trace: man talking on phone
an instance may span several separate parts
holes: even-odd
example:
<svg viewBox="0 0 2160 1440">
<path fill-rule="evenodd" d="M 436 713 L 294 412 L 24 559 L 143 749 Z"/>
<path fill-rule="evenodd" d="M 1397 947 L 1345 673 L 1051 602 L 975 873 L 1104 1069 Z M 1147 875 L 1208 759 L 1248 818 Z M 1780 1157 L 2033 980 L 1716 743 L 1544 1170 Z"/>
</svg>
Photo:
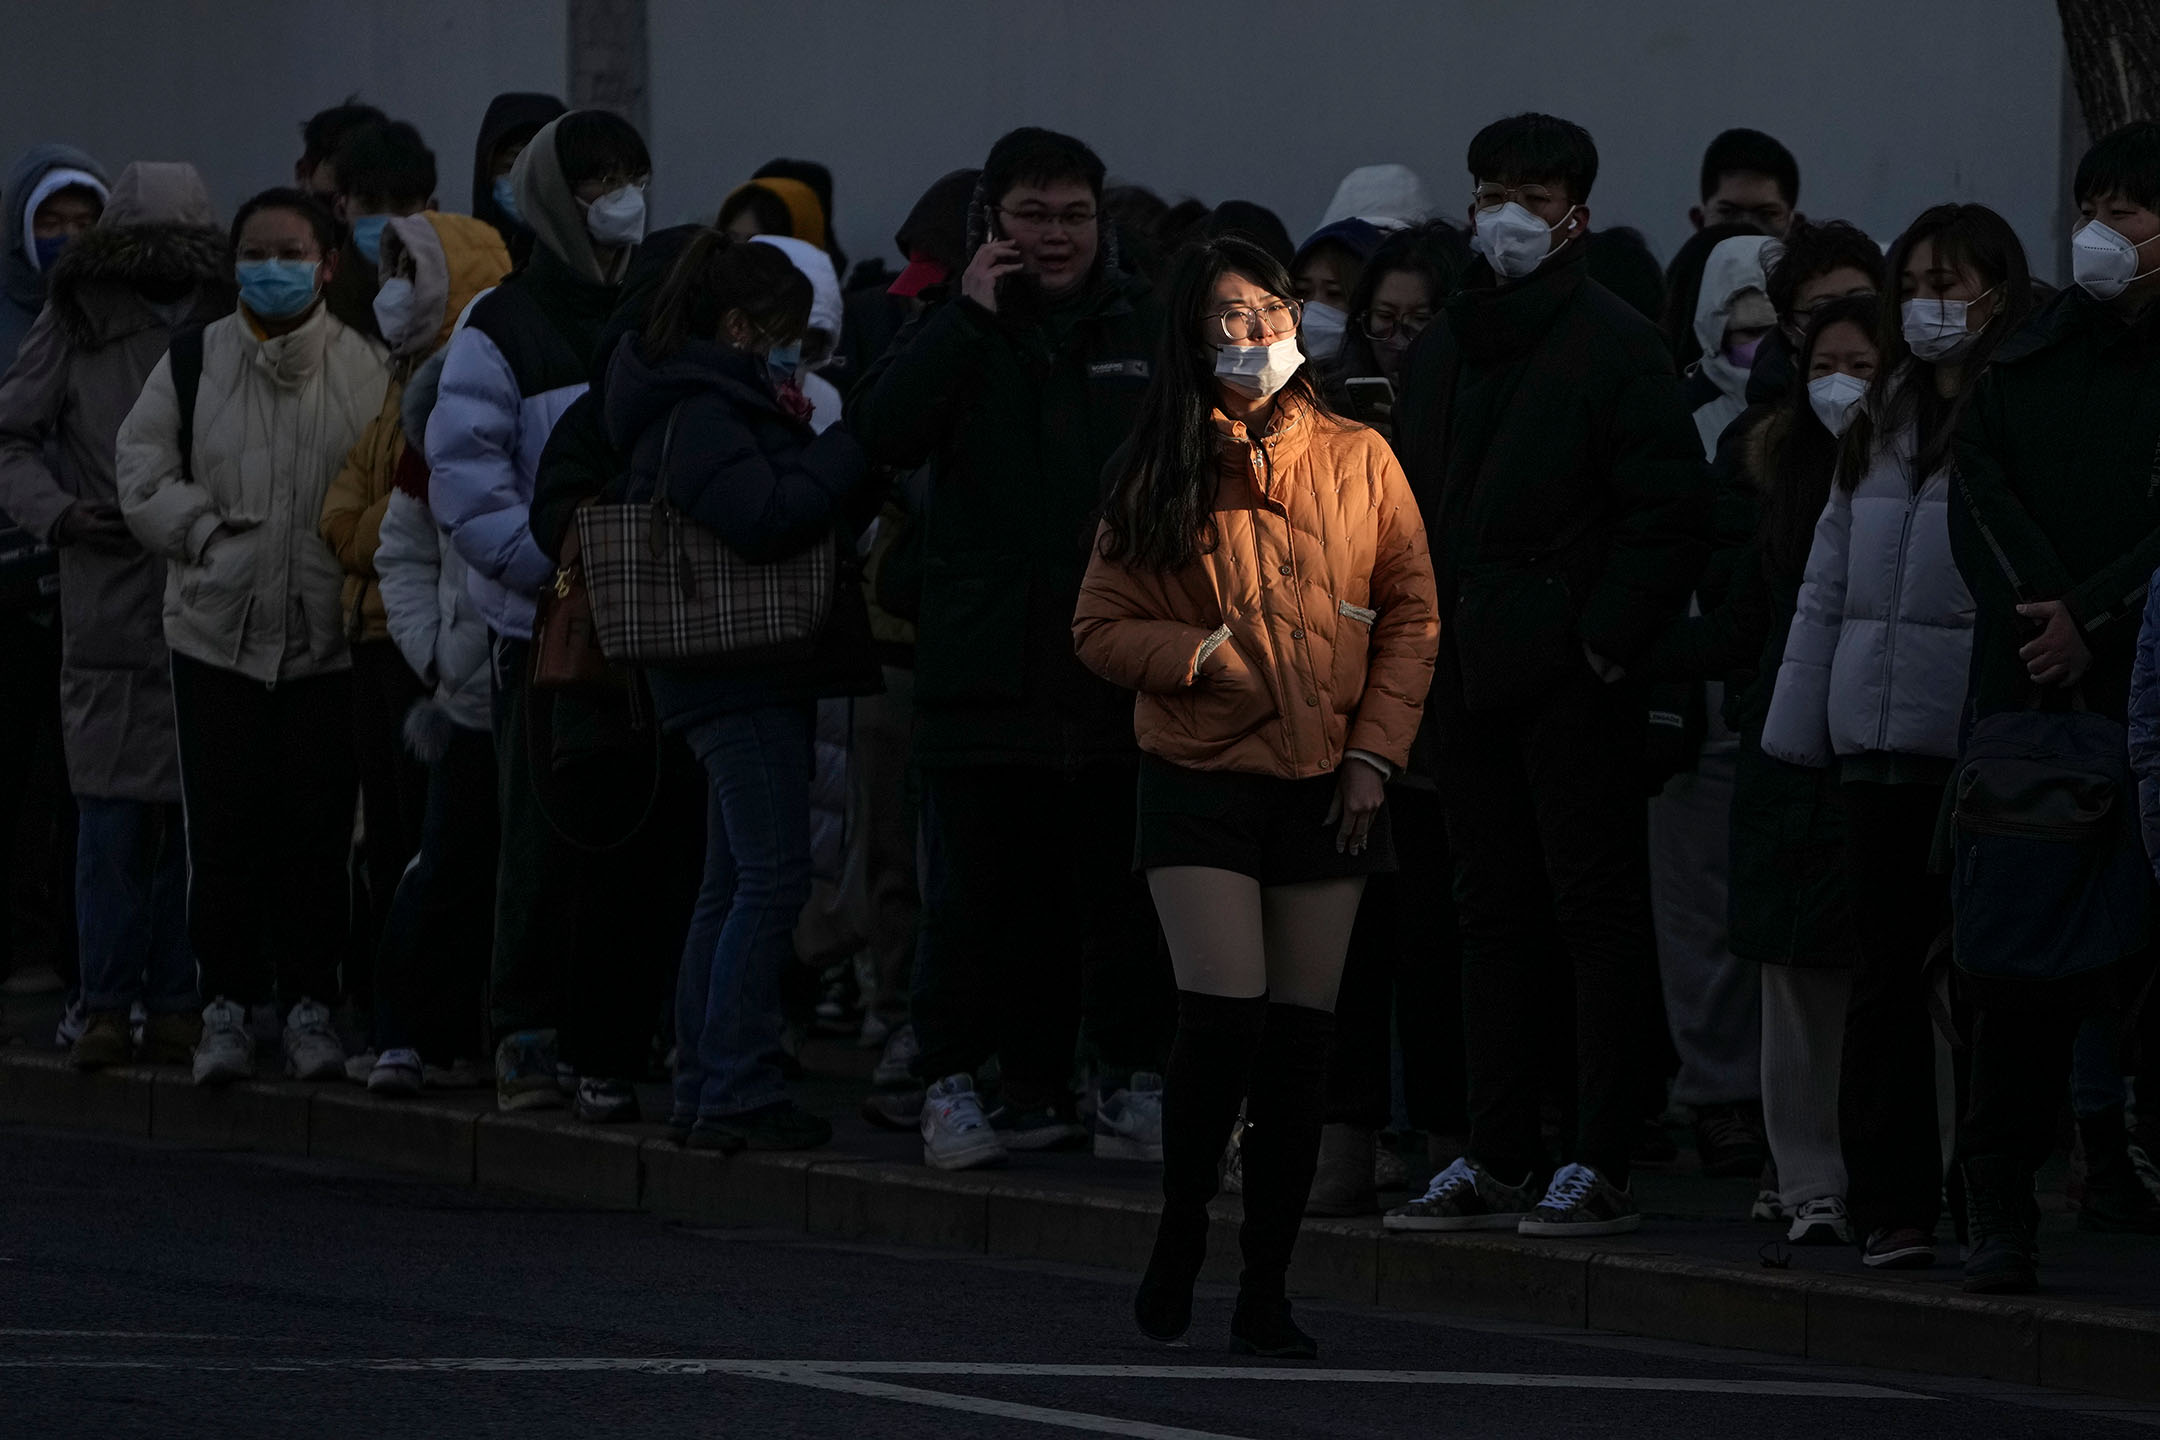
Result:
<svg viewBox="0 0 2160 1440">
<path fill-rule="evenodd" d="M 951 1170 L 998 1163 L 1011 1151 L 1083 1144 L 1069 1078 L 1082 1011 L 1099 1062 L 1096 1128 L 1104 1153 L 1144 1153 L 1160 1144 L 1159 1093 L 1158 1073 L 1174 1000 L 1146 893 L 1131 872 L 1137 764 L 1130 695 L 1092 676 L 1075 658 L 1070 632 L 1106 463 L 1134 427 L 1163 320 L 1146 281 L 1119 269 L 1113 233 L 1101 210 L 1104 163 L 1080 140 L 1031 126 L 1004 135 L 988 154 L 967 218 L 970 254 L 961 277 L 894 341 L 853 393 L 848 419 L 874 459 L 903 469 L 931 465 L 934 482 L 923 535 L 915 746 L 944 875 L 930 890 L 912 1003 L 921 1054 L 913 1070 L 929 1086 L 921 1121 L 926 1164 Z M 995 1054 L 1003 1074 L 1003 1099 L 987 1117 L 972 1078 Z"/>
</svg>

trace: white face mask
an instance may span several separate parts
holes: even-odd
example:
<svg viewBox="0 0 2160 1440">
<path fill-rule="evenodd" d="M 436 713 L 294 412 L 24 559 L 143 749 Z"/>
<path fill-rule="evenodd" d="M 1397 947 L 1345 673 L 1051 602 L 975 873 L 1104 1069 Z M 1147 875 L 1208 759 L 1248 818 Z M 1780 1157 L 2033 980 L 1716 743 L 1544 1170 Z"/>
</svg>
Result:
<svg viewBox="0 0 2160 1440">
<path fill-rule="evenodd" d="M 1867 383 L 1860 378 L 1841 372 L 1833 372 L 1808 381 L 1809 402 L 1820 422 L 1835 436 L 1842 436 L 1867 391 Z"/>
<path fill-rule="evenodd" d="M 1506 279 L 1520 279 L 1533 273 L 1557 248 L 1550 239 L 1559 226 L 1550 226 L 1517 202 L 1509 201 L 1499 206 L 1477 212 L 1469 247 L 1486 259 L 1497 274 Z M 1575 213 L 1572 206 L 1563 222 Z"/>
<path fill-rule="evenodd" d="M 1333 306 L 1318 302 L 1306 302 L 1302 308 L 1301 332 L 1306 352 L 1317 361 L 1332 360 L 1339 352 L 1347 326 L 1347 313 Z"/>
<path fill-rule="evenodd" d="M 1904 300 L 1901 309 L 1903 335 L 1913 355 L 1924 361 L 1936 362 L 1953 359 L 1970 347 L 1979 333 L 1968 329 L 1970 305 L 1994 292 L 1990 289 L 1972 301 L 1915 298 Z"/>
<path fill-rule="evenodd" d="M 2154 269 L 2139 271 L 2138 251 L 2151 240 L 2135 244 L 2101 221 L 2092 220 L 2075 232 L 2072 239 L 2073 279 L 2095 299 L 2106 301 L 2119 295 L 2133 282 L 2155 273 Z"/>
<path fill-rule="evenodd" d="M 596 244 L 610 248 L 639 243 L 644 238 L 646 218 L 643 186 L 632 184 L 623 186 L 602 196 L 587 207 L 586 220 L 588 232 Z"/>
<path fill-rule="evenodd" d="M 373 301 L 373 310 L 382 338 L 394 349 L 408 338 L 407 332 L 412 322 L 416 296 L 414 284 L 411 279 L 400 276 L 383 281 Z"/>
<path fill-rule="evenodd" d="M 1280 390 L 1305 362 L 1296 334 L 1266 345 L 1254 346 L 1225 345 L 1218 348 L 1214 374 L 1221 383 L 1254 399 L 1267 399 Z"/>
</svg>

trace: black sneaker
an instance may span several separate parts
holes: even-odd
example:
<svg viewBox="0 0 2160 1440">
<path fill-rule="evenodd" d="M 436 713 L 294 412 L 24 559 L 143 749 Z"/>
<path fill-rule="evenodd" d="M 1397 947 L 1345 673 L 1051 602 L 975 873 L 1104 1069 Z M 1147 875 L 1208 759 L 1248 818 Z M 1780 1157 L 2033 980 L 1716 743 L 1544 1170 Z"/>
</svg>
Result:
<svg viewBox="0 0 2160 1440">
<path fill-rule="evenodd" d="M 1230 1345 L 1231 1353 L 1267 1359 L 1312 1361 L 1318 1358 L 1318 1342 L 1294 1323 L 1289 1302 L 1280 1296 L 1258 1297 L 1240 1293 L 1233 1315 Z"/>
<path fill-rule="evenodd" d="M 1660 1120 L 1654 1118 L 1643 1121 L 1630 1161 L 1637 1166 L 1659 1166 L 1672 1164 L 1678 1160 L 1679 1149 L 1670 1132 Z"/>
<path fill-rule="evenodd" d="M 635 1087 L 627 1080 L 585 1077 L 578 1081 L 572 1110 L 577 1119 L 590 1123 L 603 1124 L 637 1122 L 641 1117 L 641 1110 Z"/>
<path fill-rule="evenodd" d="M 1036 1151 L 1072 1148 L 1087 1140 L 1088 1133 L 1071 1114 L 1051 1105 L 1022 1108 L 1008 1104 L 1000 1107 L 989 1116 L 990 1125 L 1007 1151 Z"/>
<path fill-rule="evenodd" d="M 1895 1269 L 1931 1268 L 1937 1260 L 1936 1237 L 1915 1227 L 1903 1227 L 1878 1227 L 1869 1234 L 1863 1247 L 1862 1262 L 1870 1268 Z"/>
<path fill-rule="evenodd" d="M 1517 1225 L 1519 1235 L 1558 1238 L 1583 1238 L 1609 1236 L 1632 1232 L 1640 1228 L 1641 1216 L 1628 1191 L 1613 1186 L 1592 1167 L 1570 1163 L 1555 1174 L 1541 1203 Z"/>
<path fill-rule="evenodd" d="M 1704 1176 L 1720 1178 L 1737 1178 L 1757 1175 L 1769 1159 L 1767 1141 L 1750 1107 L 1740 1104 L 1698 1107 L 1694 1127 L 1696 1147 Z"/>
<path fill-rule="evenodd" d="M 1434 1177 L 1422 1197 L 1387 1212 L 1383 1220 L 1384 1229 L 1399 1231 L 1515 1230 L 1536 1205 L 1527 1174 L 1519 1185 L 1505 1184 L 1468 1158 L 1459 1158 Z"/>
<path fill-rule="evenodd" d="M 830 1143 L 833 1133 L 831 1124 L 790 1099 L 748 1113 L 723 1120 L 701 1119 L 692 1131 L 691 1144 L 698 1149 L 699 1131 L 722 1132 L 735 1138 L 739 1148 L 766 1151 L 782 1151 L 814 1149 Z"/>
</svg>

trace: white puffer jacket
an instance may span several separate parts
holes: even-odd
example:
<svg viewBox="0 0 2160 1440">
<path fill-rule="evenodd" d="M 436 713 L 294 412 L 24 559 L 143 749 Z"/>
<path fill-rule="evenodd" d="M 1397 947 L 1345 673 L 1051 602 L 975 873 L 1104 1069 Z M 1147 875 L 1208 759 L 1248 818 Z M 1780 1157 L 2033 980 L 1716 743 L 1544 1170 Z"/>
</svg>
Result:
<svg viewBox="0 0 2160 1440">
<path fill-rule="evenodd" d="M 130 528 L 146 548 L 169 561 L 164 606 L 165 638 L 171 651 L 266 683 L 342 670 L 350 665 L 342 608 L 343 568 L 318 531 L 326 490 L 362 431 L 381 408 L 389 376 L 383 349 L 318 307 L 306 322 L 284 336 L 260 339 L 244 311 L 214 322 L 203 331 L 203 366 L 194 412 L 192 482 L 183 479 L 178 444 L 178 409 L 169 356 L 159 361 L 117 434 L 117 498 Z"/>
<path fill-rule="evenodd" d="M 1948 528 L 1949 473 L 1939 470 L 1915 490 L 1910 481 L 1917 443 L 1909 427 L 1889 435 L 1852 492 L 1835 482 L 1817 528 L 1762 739 L 1763 752 L 1793 764 L 1821 767 L 1836 757 L 1875 752 L 1955 758 L 1971 659 L 1975 604 L 1952 557 Z"/>
<path fill-rule="evenodd" d="M 434 703 L 461 729 L 486 732 L 491 727 L 490 648 L 487 623 L 470 597 L 466 563 L 423 505 L 402 490 L 392 492 L 384 517 L 376 562 L 391 638 L 415 674 L 433 690 Z"/>
</svg>

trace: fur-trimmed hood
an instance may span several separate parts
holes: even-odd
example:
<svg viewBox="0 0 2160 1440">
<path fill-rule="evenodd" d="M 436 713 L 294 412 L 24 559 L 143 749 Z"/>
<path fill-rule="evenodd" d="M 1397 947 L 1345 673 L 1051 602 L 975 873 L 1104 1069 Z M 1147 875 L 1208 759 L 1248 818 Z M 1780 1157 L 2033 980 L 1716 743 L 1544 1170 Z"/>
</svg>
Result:
<svg viewBox="0 0 2160 1440">
<path fill-rule="evenodd" d="M 146 285 L 212 292 L 215 312 L 229 310 L 235 281 L 230 242 L 210 205 L 206 187 L 192 165 L 174 162 L 137 162 L 122 171 L 99 223 L 67 248 L 53 268 L 49 298 L 69 342 L 87 348 L 154 321 L 137 288 Z"/>
</svg>

